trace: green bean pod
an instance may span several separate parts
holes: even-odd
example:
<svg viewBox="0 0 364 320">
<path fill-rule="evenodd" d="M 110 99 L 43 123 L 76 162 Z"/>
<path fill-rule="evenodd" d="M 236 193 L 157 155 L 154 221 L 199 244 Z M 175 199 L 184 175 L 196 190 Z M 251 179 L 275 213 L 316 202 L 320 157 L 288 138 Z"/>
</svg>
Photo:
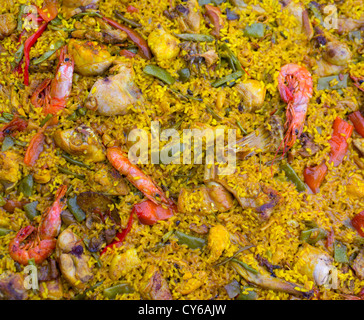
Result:
<svg viewBox="0 0 364 320">
<path fill-rule="evenodd" d="M 287 163 L 280 165 L 280 169 L 284 171 L 287 178 L 295 185 L 298 192 L 306 191 L 307 189 L 306 185 L 299 177 L 292 167 Z"/>
<path fill-rule="evenodd" d="M 181 34 L 173 34 L 178 38 L 186 41 L 203 42 L 211 42 L 215 41 L 215 38 L 212 36 L 204 34 L 196 34 L 188 33 L 185 33 Z"/>
<path fill-rule="evenodd" d="M 12 232 L 14 231 L 6 228 L 4 228 L 0 227 L 0 236 L 4 236 Z"/>
<path fill-rule="evenodd" d="M 103 293 L 106 298 L 111 299 L 115 299 L 115 297 L 119 294 L 126 294 L 134 292 L 134 288 L 128 283 L 124 282 L 111 287 L 104 289 Z"/>
<path fill-rule="evenodd" d="M 67 200 L 67 206 L 70 211 L 74 216 L 77 221 L 79 222 L 83 221 L 86 217 L 86 215 L 84 211 L 78 206 L 77 201 L 77 196 L 70 198 Z"/>
<path fill-rule="evenodd" d="M 59 49 L 63 46 L 64 46 L 65 42 L 62 40 L 57 40 L 55 44 L 51 45 L 49 50 L 44 53 L 43 55 L 36 59 L 31 62 L 35 65 L 41 63 L 45 61 L 50 57 Z"/>
<path fill-rule="evenodd" d="M 235 81 L 241 77 L 242 77 L 243 73 L 243 71 L 239 70 L 237 71 L 232 73 L 222 78 L 217 80 L 211 84 L 212 86 L 212 87 L 216 88 L 221 86 L 227 83 Z"/>
</svg>

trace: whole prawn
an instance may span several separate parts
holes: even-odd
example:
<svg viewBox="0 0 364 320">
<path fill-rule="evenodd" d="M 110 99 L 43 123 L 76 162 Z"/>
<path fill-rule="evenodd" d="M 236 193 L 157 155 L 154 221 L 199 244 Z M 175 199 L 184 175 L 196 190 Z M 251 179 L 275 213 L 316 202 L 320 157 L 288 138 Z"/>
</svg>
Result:
<svg viewBox="0 0 364 320">
<path fill-rule="evenodd" d="M 290 148 L 300 136 L 302 132 L 307 111 L 308 104 L 313 92 L 313 84 L 311 75 L 305 67 L 291 63 L 283 66 L 280 71 L 278 78 L 278 88 L 282 99 L 288 104 L 286 112 L 286 120 L 285 124 L 286 134 L 283 141 L 285 150 L 286 147 Z"/>
<path fill-rule="evenodd" d="M 74 68 L 74 61 L 72 57 L 68 54 L 67 46 L 64 46 L 61 50 L 59 61 L 54 79 L 46 79 L 37 87 L 32 96 L 31 99 L 32 104 L 37 107 L 43 107 L 43 112 L 46 114 L 52 114 L 54 115 L 65 107 L 68 99 L 70 95 L 72 87 L 72 83 Z"/>
<path fill-rule="evenodd" d="M 166 197 L 164 193 L 155 183 L 152 179 L 145 174 L 135 165 L 130 162 L 128 158 L 120 148 L 116 147 L 111 147 L 107 149 L 107 157 L 112 166 L 116 169 L 122 174 L 126 176 L 126 178 L 150 200 L 156 204 L 164 203 L 167 204 L 171 204 L 170 200 Z"/>
<path fill-rule="evenodd" d="M 67 185 L 63 185 L 57 190 L 54 202 L 42 216 L 38 229 L 30 225 L 22 228 L 10 242 L 9 245 L 9 252 L 12 259 L 23 265 L 27 265 L 29 260 L 34 259 L 35 264 L 39 264 L 50 256 L 56 247 L 56 238 L 59 232 L 61 225 L 61 217 L 60 215 L 64 206 L 64 197 L 67 190 Z M 33 232 L 34 234 L 31 240 L 26 243 L 23 243 Z"/>
</svg>

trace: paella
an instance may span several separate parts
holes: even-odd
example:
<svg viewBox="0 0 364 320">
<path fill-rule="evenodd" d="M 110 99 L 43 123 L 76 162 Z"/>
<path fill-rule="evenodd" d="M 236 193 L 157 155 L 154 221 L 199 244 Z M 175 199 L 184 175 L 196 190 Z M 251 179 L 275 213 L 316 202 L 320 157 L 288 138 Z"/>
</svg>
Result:
<svg viewBox="0 0 364 320">
<path fill-rule="evenodd" d="M 364 9 L 362 0 L 130 0 L 1 0 L 0 13 L 0 300 L 360 300 L 364 298 L 364 60 Z"/>
</svg>

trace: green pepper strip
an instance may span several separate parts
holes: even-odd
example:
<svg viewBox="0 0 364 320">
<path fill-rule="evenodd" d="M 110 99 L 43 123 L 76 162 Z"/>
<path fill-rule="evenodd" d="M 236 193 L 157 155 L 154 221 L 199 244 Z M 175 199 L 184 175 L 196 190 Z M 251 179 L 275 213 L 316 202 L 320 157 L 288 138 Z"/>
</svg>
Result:
<svg viewBox="0 0 364 320">
<path fill-rule="evenodd" d="M 24 55 L 24 43 L 20 44 L 20 45 L 18 49 L 14 54 L 14 61 L 12 63 L 13 67 L 16 67 L 21 61 Z"/>
<path fill-rule="evenodd" d="M 41 63 L 45 61 L 50 57 L 59 49 L 63 46 L 64 46 L 65 42 L 63 40 L 59 40 L 53 45 L 53 49 L 51 49 L 44 53 L 43 55 L 36 59 L 32 61 L 34 65 Z"/>
<path fill-rule="evenodd" d="M 5 228 L 0 227 L 0 236 L 4 236 L 10 233 L 11 232 L 13 232 L 13 230 L 12 230 Z"/>
<path fill-rule="evenodd" d="M 280 165 L 280 169 L 284 171 L 287 178 L 295 185 L 298 192 L 306 191 L 307 189 L 306 185 L 299 177 L 292 167 L 287 163 L 286 164 L 282 164 Z"/>
<path fill-rule="evenodd" d="M 334 244 L 334 259 L 336 262 L 343 263 L 349 263 L 349 260 L 347 254 L 347 247 L 341 243 L 337 241 L 335 241 Z"/>
<path fill-rule="evenodd" d="M 184 82 L 188 81 L 191 75 L 189 68 L 185 68 L 178 70 L 179 79 L 184 83 Z"/>
<path fill-rule="evenodd" d="M 177 236 L 178 240 L 178 244 L 184 244 L 188 246 L 189 248 L 194 249 L 199 249 L 203 248 L 206 244 L 206 243 L 205 239 L 200 238 L 189 235 L 186 234 L 177 230 L 176 230 L 174 234 Z"/>
<path fill-rule="evenodd" d="M 243 72 L 240 70 L 237 71 L 232 73 L 212 83 L 212 87 L 216 88 L 222 86 L 222 85 L 238 79 L 243 76 Z"/>
<path fill-rule="evenodd" d="M 29 197 L 31 196 L 33 192 L 33 187 L 34 185 L 33 176 L 30 174 L 21 180 L 21 181 L 18 188 L 18 193 L 22 193 L 25 197 Z"/>
<path fill-rule="evenodd" d="M 64 173 L 65 174 L 71 175 L 78 179 L 83 180 L 85 179 L 85 175 L 81 174 L 78 174 L 71 171 L 65 168 L 61 167 L 57 165 L 56 166 L 60 172 Z"/>
<path fill-rule="evenodd" d="M 257 296 L 257 292 L 253 290 L 250 290 L 249 289 L 248 293 L 244 293 L 244 291 L 251 288 L 252 289 L 254 288 L 248 286 L 244 286 L 242 292 L 237 296 L 236 300 L 256 300 Z"/>
<path fill-rule="evenodd" d="M 39 202 L 37 201 L 33 201 L 35 202 L 28 203 L 23 206 L 23 208 L 28 219 L 32 221 L 36 216 L 40 215 L 40 213 L 36 208 Z"/>
<path fill-rule="evenodd" d="M 335 90 L 345 88 L 348 86 L 348 74 L 344 74 L 342 80 L 340 80 L 338 75 L 323 77 L 318 79 L 317 86 L 317 90 Z M 339 82 L 336 85 L 332 86 L 330 86 L 330 82 L 334 79 L 335 79 Z"/>
<path fill-rule="evenodd" d="M 253 24 L 246 26 L 244 30 L 244 35 L 249 37 L 258 38 L 262 38 L 264 35 L 265 29 L 265 25 L 262 23 L 253 23 Z"/>
<path fill-rule="evenodd" d="M 258 271 L 247 264 L 235 258 L 234 258 L 230 260 L 239 264 L 243 267 L 248 271 L 254 274 L 258 274 Z"/>
<path fill-rule="evenodd" d="M 88 165 L 82 162 L 75 159 L 74 159 L 68 155 L 63 153 L 63 154 L 60 155 L 67 161 L 71 163 L 79 166 L 82 167 L 89 169 L 90 169 L 92 168 Z"/>
<path fill-rule="evenodd" d="M 175 80 L 166 70 L 159 67 L 155 65 L 147 65 L 143 70 L 143 72 L 151 76 L 153 76 L 164 82 L 169 85 L 172 85 L 175 81 Z"/>
<path fill-rule="evenodd" d="M 2 152 L 6 151 L 12 147 L 15 143 L 13 139 L 9 136 L 5 136 L 5 137 L 2 144 L 1 150 Z"/>
<path fill-rule="evenodd" d="M 94 290 L 101 285 L 105 281 L 101 280 L 103 281 L 98 282 L 94 285 L 87 289 L 82 293 L 78 294 L 75 296 L 70 299 L 72 300 L 84 300 L 86 297 L 87 292 L 93 291 Z"/>
<path fill-rule="evenodd" d="M 67 206 L 70 211 L 74 216 L 77 221 L 79 222 L 83 221 L 86 217 L 86 215 L 84 211 L 78 206 L 77 201 L 77 196 L 70 198 L 67 200 Z"/>
<path fill-rule="evenodd" d="M 134 20 L 128 19 L 122 15 L 119 11 L 116 10 L 115 12 L 115 16 L 124 22 L 135 28 L 142 27 L 142 24 L 135 22 Z"/>
<path fill-rule="evenodd" d="M 24 15 L 25 11 L 25 9 L 26 5 L 21 5 L 19 11 L 18 18 L 17 31 L 22 31 L 23 22 L 22 21 L 22 16 Z"/>
<path fill-rule="evenodd" d="M 124 283 L 120 283 L 114 286 L 104 289 L 103 293 L 105 297 L 110 298 L 108 299 L 113 299 L 119 294 L 126 294 L 134 292 L 134 288 L 130 286 L 130 284 L 125 282 Z"/>
<path fill-rule="evenodd" d="M 184 34 L 173 34 L 178 38 L 186 41 L 203 42 L 212 42 L 216 39 L 213 36 L 202 34 L 182 33 Z"/>
<path fill-rule="evenodd" d="M 302 231 L 300 236 L 300 240 L 308 243 L 312 245 L 321 240 L 325 238 L 326 238 L 327 234 L 326 230 L 325 230 L 321 228 L 313 228 L 311 229 Z M 317 234 L 315 238 L 311 238 L 313 233 Z"/>
</svg>

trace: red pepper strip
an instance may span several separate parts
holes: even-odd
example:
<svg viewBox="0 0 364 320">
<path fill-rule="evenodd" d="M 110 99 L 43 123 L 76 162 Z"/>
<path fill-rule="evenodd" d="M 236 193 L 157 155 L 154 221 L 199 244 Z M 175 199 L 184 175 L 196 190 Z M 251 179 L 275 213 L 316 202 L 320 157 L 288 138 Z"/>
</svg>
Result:
<svg viewBox="0 0 364 320">
<path fill-rule="evenodd" d="M 355 215 L 351 221 L 352 226 L 354 227 L 361 237 L 364 237 L 364 211 L 361 212 Z"/>
<path fill-rule="evenodd" d="M 160 204 L 156 204 L 150 200 L 145 200 L 133 206 L 132 212 L 136 213 L 141 223 L 147 225 L 151 225 L 155 223 L 160 220 L 165 220 L 173 216 L 173 213 L 176 209 L 174 205 L 167 206 Z"/>
<path fill-rule="evenodd" d="M 127 34 L 128 38 L 138 46 L 140 53 L 140 55 L 144 58 L 149 60 L 152 58 L 152 54 L 145 39 L 143 39 L 141 35 L 132 29 L 113 20 L 105 17 L 101 18 L 105 21 L 110 25 L 115 28 L 123 31 Z"/>
<path fill-rule="evenodd" d="M 220 30 L 223 26 L 224 25 L 224 21 L 221 16 L 221 12 L 219 8 L 208 4 L 206 5 L 205 6 L 206 10 L 206 14 L 209 18 L 214 27 L 213 31 L 210 33 L 217 38 L 221 37 L 220 36 Z"/>
<path fill-rule="evenodd" d="M 314 167 L 306 167 L 303 173 L 305 183 L 309 186 L 312 191 L 312 192 L 316 194 L 319 190 L 320 186 L 326 175 L 328 169 L 325 163 L 324 162 L 319 165 Z"/>
<path fill-rule="evenodd" d="M 120 51 L 120 55 L 128 58 L 134 58 L 136 54 L 128 50 L 124 49 Z"/>
<path fill-rule="evenodd" d="M 15 118 L 8 123 L 3 126 L 0 130 L 0 143 L 4 139 L 6 134 L 10 134 L 15 131 L 21 131 L 25 130 L 28 124 L 27 121 L 23 120 L 17 116 Z"/>
<path fill-rule="evenodd" d="M 29 84 L 29 66 L 30 62 L 29 53 L 31 48 L 46 29 L 48 24 L 46 21 L 44 24 L 40 26 L 36 32 L 25 41 L 24 46 L 24 57 L 25 61 L 24 72 L 24 83 L 27 87 Z"/>
<path fill-rule="evenodd" d="M 129 5 L 126 10 L 127 10 L 127 12 L 131 13 L 138 12 L 140 12 L 138 11 L 140 10 L 135 7 L 131 5 Z"/>
<path fill-rule="evenodd" d="M 45 0 L 42 8 L 37 8 L 38 13 L 42 18 L 44 21 L 49 22 L 55 18 L 58 15 L 57 2 L 56 0 Z"/>
<path fill-rule="evenodd" d="M 347 151 L 348 147 L 347 140 L 350 138 L 353 131 L 353 126 L 347 122 L 338 117 L 334 120 L 333 129 L 333 133 L 332 137 L 329 142 L 331 146 L 330 157 L 330 162 L 332 161 L 335 167 L 339 165 L 342 161 Z"/>
<path fill-rule="evenodd" d="M 333 133 L 332 137 L 329 142 L 331 146 L 330 155 L 329 154 L 330 159 L 329 162 L 332 162 L 335 167 L 339 165 L 342 161 L 347 151 L 348 147 L 347 139 L 349 139 L 351 135 L 354 127 L 347 122 L 338 117 L 334 120 L 333 129 Z M 315 167 L 307 167 L 303 173 L 305 182 L 315 194 L 318 192 L 321 184 L 324 179 L 327 172 L 328 168 L 324 162 L 319 165 Z"/>
<path fill-rule="evenodd" d="M 131 212 L 127 225 L 127 227 L 117 234 L 114 240 L 102 250 L 100 256 L 106 252 L 108 248 L 112 248 L 116 247 L 116 248 L 120 247 L 127 234 L 130 232 L 133 222 L 133 212 Z"/>
<path fill-rule="evenodd" d="M 353 124 L 356 131 L 363 137 L 364 137 L 364 117 L 361 115 L 360 111 L 356 111 L 356 112 L 351 113 L 348 117 Z"/>
</svg>

